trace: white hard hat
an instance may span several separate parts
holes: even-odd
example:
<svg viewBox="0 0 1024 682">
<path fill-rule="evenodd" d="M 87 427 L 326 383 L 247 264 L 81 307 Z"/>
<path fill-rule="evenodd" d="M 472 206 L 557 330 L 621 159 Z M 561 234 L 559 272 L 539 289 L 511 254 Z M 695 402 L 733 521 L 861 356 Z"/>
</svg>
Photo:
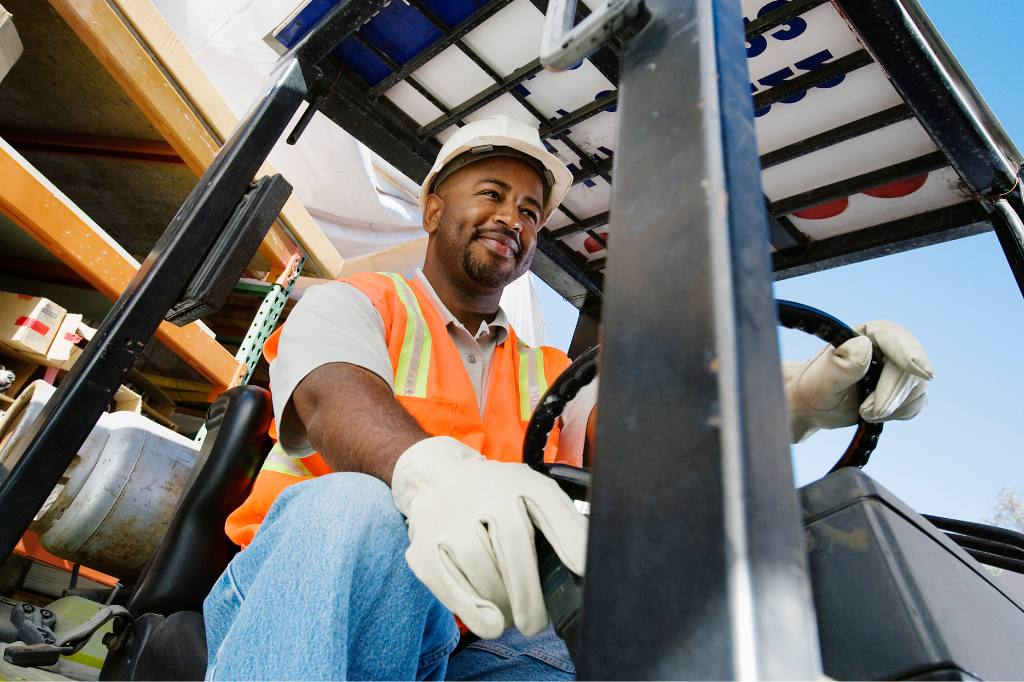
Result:
<svg viewBox="0 0 1024 682">
<path fill-rule="evenodd" d="M 572 174 L 558 158 L 543 147 L 537 128 L 530 125 L 503 115 L 497 115 L 466 124 L 460 128 L 444 143 L 430 171 L 421 185 L 419 201 L 422 210 L 427 197 L 437 185 L 456 170 L 475 161 L 494 156 L 511 156 L 521 159 L 534 166 L 542 176 L 545 186 L 545 203 L 543 210 L 546 218 L 560 204 L 572 186 Z"/>
</svg>

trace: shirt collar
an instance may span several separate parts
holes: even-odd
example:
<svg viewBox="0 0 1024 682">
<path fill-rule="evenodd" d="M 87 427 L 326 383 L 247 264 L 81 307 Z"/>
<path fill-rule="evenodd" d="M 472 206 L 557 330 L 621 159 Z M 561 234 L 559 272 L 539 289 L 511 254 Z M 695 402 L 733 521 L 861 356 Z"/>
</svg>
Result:
<svg viewBox="0 0 1024 682">
<path fill-rule="evenodd" d="M 422 286 L 447 326 L 456 325 L 457 328 L 466 329 L 461 323 L 447 308 L 441 300 L 421 269 L 417 268 L 414 275 L 416 279 Z M 493 335 L 496 345 L 503 343 L 508 336 L 509 322 L 504 310 L 499 306 L 496 316 L 490 323 L 482 322 L 480 327 L 475 334 L 466 330 L 475 339 L 486 326 Z"/>
</svg>

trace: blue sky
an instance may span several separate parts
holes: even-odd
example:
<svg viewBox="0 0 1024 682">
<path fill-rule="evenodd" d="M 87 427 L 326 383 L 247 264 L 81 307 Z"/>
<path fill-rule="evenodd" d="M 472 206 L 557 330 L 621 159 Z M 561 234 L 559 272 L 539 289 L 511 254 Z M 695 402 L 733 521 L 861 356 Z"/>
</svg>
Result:
<svg viewBox="0 0 1024 682">
<path fill-rule="evenodd" d="M 1000 487 L 1013 487 L 1024 492 L 1024 465 L 1021 458 L 1024 426 L 1020 395 L 1024 388 L 1024 367 L 1018 350 L 1024 337 L 1024 303 L 994 236 L 990 233 L 777 283 L 776 296 L 820 307 L 852 325 L 872 319 L 891 319 L 905 325 L 920 338 L 937 371 L 929 393 L 929 405 L 915 421 L 889 423 L 866 471 L 920 512 L 981 521 L 991 514 Z M 1024 27 L 1024 3 L 1019 0 L 922 0 L 923 7 L 1017 146 L 1024 145 L 1024 96 L 1016 50 L 1020 25 Z M 851 430 L 820 432 L 793 450 L 797 481 L 802 485 L 823 474 L 847 445 Z M 540 283 L 548 343 L 566 349 L 576 320 L 574 308 Z M 780 334 L 783 356 L 792 360 L 808 357 L 820 348 L 817 340 L 785 329 Z"/>
</svg>

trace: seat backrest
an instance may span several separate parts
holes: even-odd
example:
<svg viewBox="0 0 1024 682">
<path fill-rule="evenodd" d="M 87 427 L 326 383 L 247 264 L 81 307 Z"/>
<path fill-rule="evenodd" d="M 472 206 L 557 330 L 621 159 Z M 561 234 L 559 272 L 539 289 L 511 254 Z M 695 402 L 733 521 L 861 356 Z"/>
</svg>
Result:
<svg viewBox="0 0 1024 682">
<path fill-rule="evenodd" d="M 260 387 L 241 386 L 225 391 L 211 406 L 207 416 L 207 434 L 191 476 L 166 532 L 152 559 L 138 582 L 128 608 L 136 617 L 145 613 L 169 614 L 180 611 L 202 611 L 202 602 L 237 550 L 237 546 L 226 537 L 224 527 L 227 516 L 245 500 L 272 444 L 267 432 L 272 418 L 270 393 Z"/>
</svg>

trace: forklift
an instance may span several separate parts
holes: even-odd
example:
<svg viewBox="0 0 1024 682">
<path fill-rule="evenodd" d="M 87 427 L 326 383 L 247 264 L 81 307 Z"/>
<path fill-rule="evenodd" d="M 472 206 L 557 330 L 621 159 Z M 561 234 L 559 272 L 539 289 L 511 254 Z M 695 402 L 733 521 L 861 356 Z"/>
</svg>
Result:
<svg viewBox="0 0 1024 682">
<path fill-rule="evenodd" d="M 919 514 L 860 470 L 883 434 L 880 426 L 863 423 L 831 472 L 799 490 L 794 486 L 775 325 L 801 329 L 837 346 L 855 333 L 828 313 L 772 298 L 772 277 L 793 276 L 993 230 L 1024 294 L 1024 206 L 1020 184 L 1022 157 L 914 0 L 612 0 L 589 9 L 571 0 L 309 0 L 273 33 L 282 54 L 268 86 L 211 165 L 32 427 L 20 457 L 0 484 L 0 557 L 10 554 L 161 321 L 189 322 L 219 307 L 291 189 L 281 177 L 252 180 L 279 137 L 293 143 L 318 111 L 414 181 L 425 177 L 442 142 L 456 125 L 498 112 L 533 119 L 546 143 L 574 172 L 574 187 L 539 237 L 532 271 L 581 311 L 569 354 L 575 362 L 549 389 L 532 418 L 523 456 L 591 509 L 586 578 L 577 579 L 540 547 L 545 599 L 584 679 L 1024 679 L 1024 606 L 984 566 L 1024 573 L 1024 535 L 1006 529 Z M 202 450 L 163 540 L 140 579 L 70 628 L 47 609 L 8 605 L 20 640 L 4 645 L 4 660 L 13 667 L 51 669 L 101 633 L 108 650 L 99 679 L 195 679 L 206 670 L 201 601 L 236 550 L 223 534 L 224 517 L 244 499 L 269 447 L 270 394 L 255 386 L 227 390 L 210 408 Z M 593 471 L 543 463 L 539 452 L 562 407 L 594 375 L 601 364 L 596 464 Z M 435 77 L 441 59 L 470 69 L 446 80 Z M 876 150 L 869 161 L 845 158 L 850 145 Z M 860 387 L 866 396 L 877 370 Z"/>
</svg>

